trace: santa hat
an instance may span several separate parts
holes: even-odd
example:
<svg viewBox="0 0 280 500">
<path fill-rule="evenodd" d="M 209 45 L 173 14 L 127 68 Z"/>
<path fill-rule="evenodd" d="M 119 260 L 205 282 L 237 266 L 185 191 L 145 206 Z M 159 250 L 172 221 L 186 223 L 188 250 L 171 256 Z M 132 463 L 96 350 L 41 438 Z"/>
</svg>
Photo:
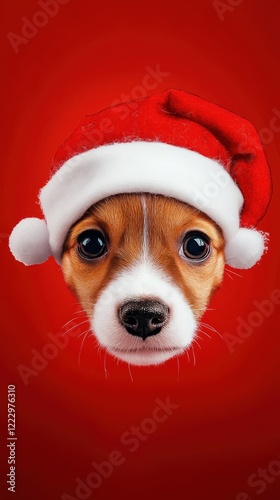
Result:
<svg viewBox="0 0 280 500">
<path fill-rule="evenodd" d="M 58 151 L 54 160 L 54 174 L 40 192 L 39 197 L 44 219 L 30 218 L 22 220 L 14 229 L 10 237 L 10 248 L 15 258 L 26 265 L 43 263 L 51 255 L 60 263 L 63 245 L 69 229 L 86 211 L 93 204 L 109 196 L 124 193 L 154 193 L 178 199 L 191 205 L 205 213 L 221 227 L 226 242 L 225 253 L 227 265 L 237 268 L 250 268 L 260 259 L 265 249 L 265 235 L 254 228 L 265 213 L 271 196 L 271 184 L 270 173 L 260 140 L 255 129 L 250 122 L 216 105 L 191 94 L 172 89 L 162 93 L 106 109 L 94 115 L 86 116 Z"/>
</svg>

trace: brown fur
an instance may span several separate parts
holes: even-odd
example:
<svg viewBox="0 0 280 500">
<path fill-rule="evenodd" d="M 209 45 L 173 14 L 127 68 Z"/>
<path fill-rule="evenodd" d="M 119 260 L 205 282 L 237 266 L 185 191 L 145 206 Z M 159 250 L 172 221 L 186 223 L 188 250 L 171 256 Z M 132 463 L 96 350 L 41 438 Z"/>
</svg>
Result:
<svg viewBox="0 0 280 500">
<path fill-rule="evenodd" d="M 134 263 L 141 254 L 143 238 L 143 208 L 141 200 L 142 195 L 131 194 L 127 195 L 116 195 L 100 202 L 91 208 L 70 230 L 64 245 L 62 261 L 62 267 L 65 279 L 87 313 L 91 314 L 95 303 L 100 293 L 119 271 Z M 224 268 L 224 241 L 221 230 L 209 217 L 186 204 L 173 199 L 155 195 L 145 194 L 149 232 L 149 254 L 153 260 L 181 289 L 188 301 L 197 319 L 202 315 L 212 295 L 220 284 L 222 280 Z M 184 235 L 191 230 L 199 230 L 207 234 L 211 241 L 212 251 L 210 257 L 203 262 L 196 264 L 188 261 L 178 254 Z M 88 229 L 99 229 L 105 234 L 109 241 L 107 254 L 96 260 L 89 262 L 82 260 L 77 253 L 76 248 L 78 235 L 83 231 Z"/>
</svg>

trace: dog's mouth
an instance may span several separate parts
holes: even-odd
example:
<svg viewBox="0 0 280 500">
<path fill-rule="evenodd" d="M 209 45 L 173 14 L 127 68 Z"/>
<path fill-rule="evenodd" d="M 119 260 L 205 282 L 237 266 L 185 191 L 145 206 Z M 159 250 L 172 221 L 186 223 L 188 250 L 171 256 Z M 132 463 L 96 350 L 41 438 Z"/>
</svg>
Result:
<svg viewBox="0 0 280 500">
<path fill-rule="evenodd" d="M 157 365 L 162 363 L 184 352 L 184 347 L 147 347 L 143 346 L 143 347 L 137 349 L 133 348 L 129 348 L 123 349 L 116 347 L 107 347 L 108 351 L 114 356 L 119 359 L 128 363 L 141 366 L 148 365 Z"/>
<path fill-rule="evenodd" d="M 168 352 L 177 351 L 183 349 L 180 347 L 161 348 L 157 348 L 147 347 L 143 346 L 142 348 L 132 349 L 123 349 L 111 347 L 110 350 L 115 352 L 118 353 L 141 353 L 145 354 L 147 353 Z"/>
</svg>

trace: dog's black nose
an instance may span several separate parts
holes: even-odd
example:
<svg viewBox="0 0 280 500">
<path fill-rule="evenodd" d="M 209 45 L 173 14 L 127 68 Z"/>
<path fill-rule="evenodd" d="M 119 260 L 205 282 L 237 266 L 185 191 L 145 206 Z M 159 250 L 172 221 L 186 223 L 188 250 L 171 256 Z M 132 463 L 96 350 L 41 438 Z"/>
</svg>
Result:
<svg viewBox="0 0 280 500">
<path fill-rule="evenodd" d="M 149 336 L 155 335 L 159 333 L 168 320 L 169 314 L 168 307 L 160 302 L 153 300 L 145 301 L 134 301 L 126 302 L 119 310 L 119 317 L 122 324 L 130 334 L 141 337 L 145 340 Z"/>
</svg>

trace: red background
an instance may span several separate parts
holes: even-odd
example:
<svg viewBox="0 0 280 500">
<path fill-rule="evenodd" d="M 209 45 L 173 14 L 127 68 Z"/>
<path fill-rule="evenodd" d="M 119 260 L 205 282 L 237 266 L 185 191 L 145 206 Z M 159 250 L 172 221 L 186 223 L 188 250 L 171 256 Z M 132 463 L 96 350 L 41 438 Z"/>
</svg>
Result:
<svg viewBox="0 0 280 500">
<path fill-rule="evenodd" d="M 119 450 L 125 459 L 89 498 L 155 498 L 237 500 L 239 492 L 246 492 L 250 499 L 259 498 L 257 488 L 247 485 L 248 477 L 275 460 L 280 461 L 279 430 L 279 304 L 268 317 L 262 317 L 260 326 L 252 328 L 248 337 L 234 346 L 232 354 L 224 341 L 214 333 L 200 341 L 202 350 L 195 346 L 196 365 L 186 356 L 158 367 L 132 368 L 106 357 L 107 377 L 104 368 L 104 353 L 98 353 L 91 340 L 86 340 L 78 362 L 82 337 L 77 335 L 39 372 L 30 376 L 26 386 L 18 370 L 19 364 L 32 368 L 32 348 L 41 352 L 49 341 L 48 333 L 58 334 L 75 324 L 62 325 L 78 317 L 75 300 L 65 286 L 59 267 L 52 260 L 40 266 L 26 268 L 14 260 L 7 247 L 7 236 L 18 221 L 25 216 L 41 216 L 36 195 L 48 178 L 52 158 L 59 145 L 71 132 L 81 117 L 109 106 L 124 93 L 137 98 L 135 88 L 143 85 L 147 65 L 168 73 L 152 92 L 159 92 L 171 87 L 191 91 L 249 118 L 265 138 L 265 150 L 273 174 L 274 196 L 268 213 L 259 227 L 271 234 L 270 250 L 257 267 L 226 278 L 204 319 L 221 333 L 237 335 L 238 318 L 248 321 L 256 307 L 252 302 L 268 300 L 273 290 L 279 289 L 279 227 L 278 217 L 280 189 L 279 156 L 280 119 L 271 121 L 280 111 L 279 86 L 279 2 L 255 0 L 226 1 L 219 4 L 238 4 L 225 12 L 223 21 L 219 17 L 213 1 L 134 2 L 126 0 L 101 2 L 69 0 L 27 44 L 20 44 L 16 55 L 7 36 L 9 32 L 21 35 L 24 15 L 29 21 L 41 9 L 35 0 L 13 1 L 2 7 L 1 26 L 5 76 L 1 114 L 4 119 L 0 192 L 1 216 L 1 378 L 0 407 L 2 420 L 0 444 L 1 468 L 0 487 L 2 498 L 10 498 L 5 485 L 7 469 L 6 426 L 7 384 L 17 384 L 17 474 L 16 499 L 61 499 L 64 492 L 75 498 L 76 477 L 84 480 L 93 469 L 91 463 L 105 461 L 113 450 Z M 156 398 L 167 398 L 179 406 L 133 453 L 119 442 L 122 434 L 152 415 Z M 266 482 L 261 498 L 275 500 L 280 498 L 280 475 Z"/>
</svg>

